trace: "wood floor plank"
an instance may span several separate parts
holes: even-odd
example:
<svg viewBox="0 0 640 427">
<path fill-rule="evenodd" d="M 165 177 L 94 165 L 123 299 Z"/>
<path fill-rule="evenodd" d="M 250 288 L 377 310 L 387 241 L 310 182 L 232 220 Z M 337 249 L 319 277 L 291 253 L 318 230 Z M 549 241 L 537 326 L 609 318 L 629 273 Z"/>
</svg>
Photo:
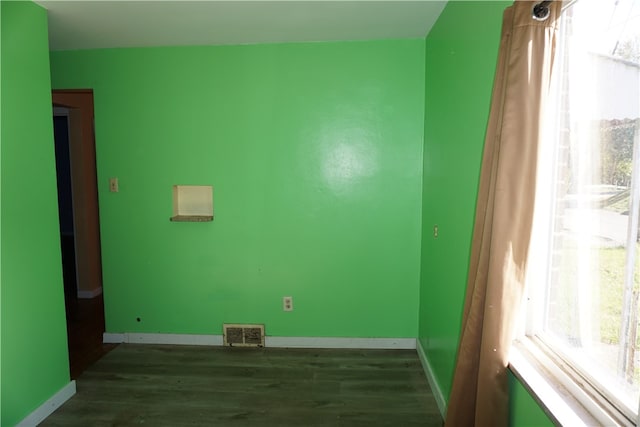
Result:
<svg viewBox="0 0 640 427">
<path fill-rule="evenodd" d="M 428 385 L 415 351 L 407 350 L 285 349 L 274 348 L 248 349 L 232 348 L 122 344 L 112 351 L 77 378 L 77 394 L 43 422 L 43 426 L 257 426 L 442 426 L 442 421 L 435 400 Z"/>
</svg>

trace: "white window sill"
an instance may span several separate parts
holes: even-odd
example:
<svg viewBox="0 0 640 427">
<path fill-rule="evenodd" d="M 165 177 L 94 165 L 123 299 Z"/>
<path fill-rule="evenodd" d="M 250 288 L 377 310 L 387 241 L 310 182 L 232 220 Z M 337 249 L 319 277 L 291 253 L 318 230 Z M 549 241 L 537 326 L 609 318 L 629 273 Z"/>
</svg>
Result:
<svg viewBox="0 0 640 427">
<path fill-rule="evenodd" d="M 584 386 L 580 384 L 567 375 L 560 366 L 547 355 L 531 339 L 525 338 L 515 342 L 511 349 L 509 368 L 514 375 L 523 385 L 555 424 L 565 426 L 634 426 L 612 406 L 596 400 L 585 390 Z"/>
</svg>

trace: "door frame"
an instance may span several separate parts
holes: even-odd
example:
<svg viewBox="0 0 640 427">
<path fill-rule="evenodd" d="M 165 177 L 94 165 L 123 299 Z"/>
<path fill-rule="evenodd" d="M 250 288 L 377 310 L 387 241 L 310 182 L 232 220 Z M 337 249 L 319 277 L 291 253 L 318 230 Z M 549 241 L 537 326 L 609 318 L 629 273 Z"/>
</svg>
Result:
<svg viewBox="0 0 640 427">
<path fill-rule="evenodd" d="M 102 294 L 102 273 L 98 195 L 94 122 L 94 113 L 93 90 L 89 89 L 57 90 L 52 90 L 52 102 L 54 106 L 65 107 L 69 109 L 69 138 L 75 243 L 77 289 L 77 298 L 92 298 Z"/>
</svg>

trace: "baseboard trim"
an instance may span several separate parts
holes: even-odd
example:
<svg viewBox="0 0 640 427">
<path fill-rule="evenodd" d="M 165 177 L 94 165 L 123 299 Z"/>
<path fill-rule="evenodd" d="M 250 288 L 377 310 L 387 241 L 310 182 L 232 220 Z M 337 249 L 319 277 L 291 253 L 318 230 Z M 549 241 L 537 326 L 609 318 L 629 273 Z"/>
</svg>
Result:
<svg viewBox="0 0 640 427">
<path fill-rule="evenodd" d="M 44 420 L 76 393 L 76 383 L 74 379 L 56 393 L 20 422 L 16 427 L 32 427 L 36 426 Z"/>
<path fill-rule="evenodd" d="M 443 393 L 436 379 L 435 375 L 422 346 L 422 345 L 418 339 L 416 347 L 418 355 L 422 365 L 429 384 L 443 419 L 446 417 L 447 404 Z"/>
<path fill-rule="evenodd" d="M 416 340 L 412 338 L 359 338 L 337 337 L 280 337 L 266 336 L 265 341 L 265 347 L 298 348 L 333 348 L 356 349 L 416 349 Z M 223 346 L 223 335 L 165 334 L 141 333 L 108 333 L 104 332 L 103 337 L 103 343 L 126 343 L 149 344 L 195 345 Z"/>
<path fill-rule="evenodd" d="M 294 348 L 324 348 L 347 349 L 416 349 L 416 340 L 413 338 L 361 338 L 339 337 L 287 337 L 267 336 L 265 339 L 265 347 L 271 347 Z"/>
<path fill-rule="evenodd" d="M 223 339 L 222 335 L 207 335 L 185 334 L 171 334 L 137 333 L 103 333 L 103 343 L 124 343 L 147 344 L 191 345 L 212 346 L 223 346 Z"/>
<path fill-rule="evenodd" d="M 107 344 L 122 343 L 126 343 L 127 339 L 126 334 L 122 333 L 110 333 L 104 332 L 103 335 L 103 343 Z"/>
<path fill-rule="evenodd" d="M 101 286 L 97 288 L 92 290 L 78 290 L 77 293 L 77 297 L 80 299 L 91 299 L 96 297 L 102 294 L 103 290 Z"/>
</svg>

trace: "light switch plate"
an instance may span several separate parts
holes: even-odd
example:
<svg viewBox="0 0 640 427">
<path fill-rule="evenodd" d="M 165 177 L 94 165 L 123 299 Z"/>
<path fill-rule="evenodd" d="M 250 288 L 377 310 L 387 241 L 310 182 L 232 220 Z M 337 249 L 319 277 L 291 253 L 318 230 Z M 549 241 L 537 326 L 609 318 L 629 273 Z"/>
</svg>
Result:
<svg viewBox="0 0 640 427">
<path fill-rule="evenodd" d="M 113 177 L 109 179 L 109 186 L 110 192 L 118 192 L 119 190 L 118 178 L 114 177 Z"/>
</svg>

